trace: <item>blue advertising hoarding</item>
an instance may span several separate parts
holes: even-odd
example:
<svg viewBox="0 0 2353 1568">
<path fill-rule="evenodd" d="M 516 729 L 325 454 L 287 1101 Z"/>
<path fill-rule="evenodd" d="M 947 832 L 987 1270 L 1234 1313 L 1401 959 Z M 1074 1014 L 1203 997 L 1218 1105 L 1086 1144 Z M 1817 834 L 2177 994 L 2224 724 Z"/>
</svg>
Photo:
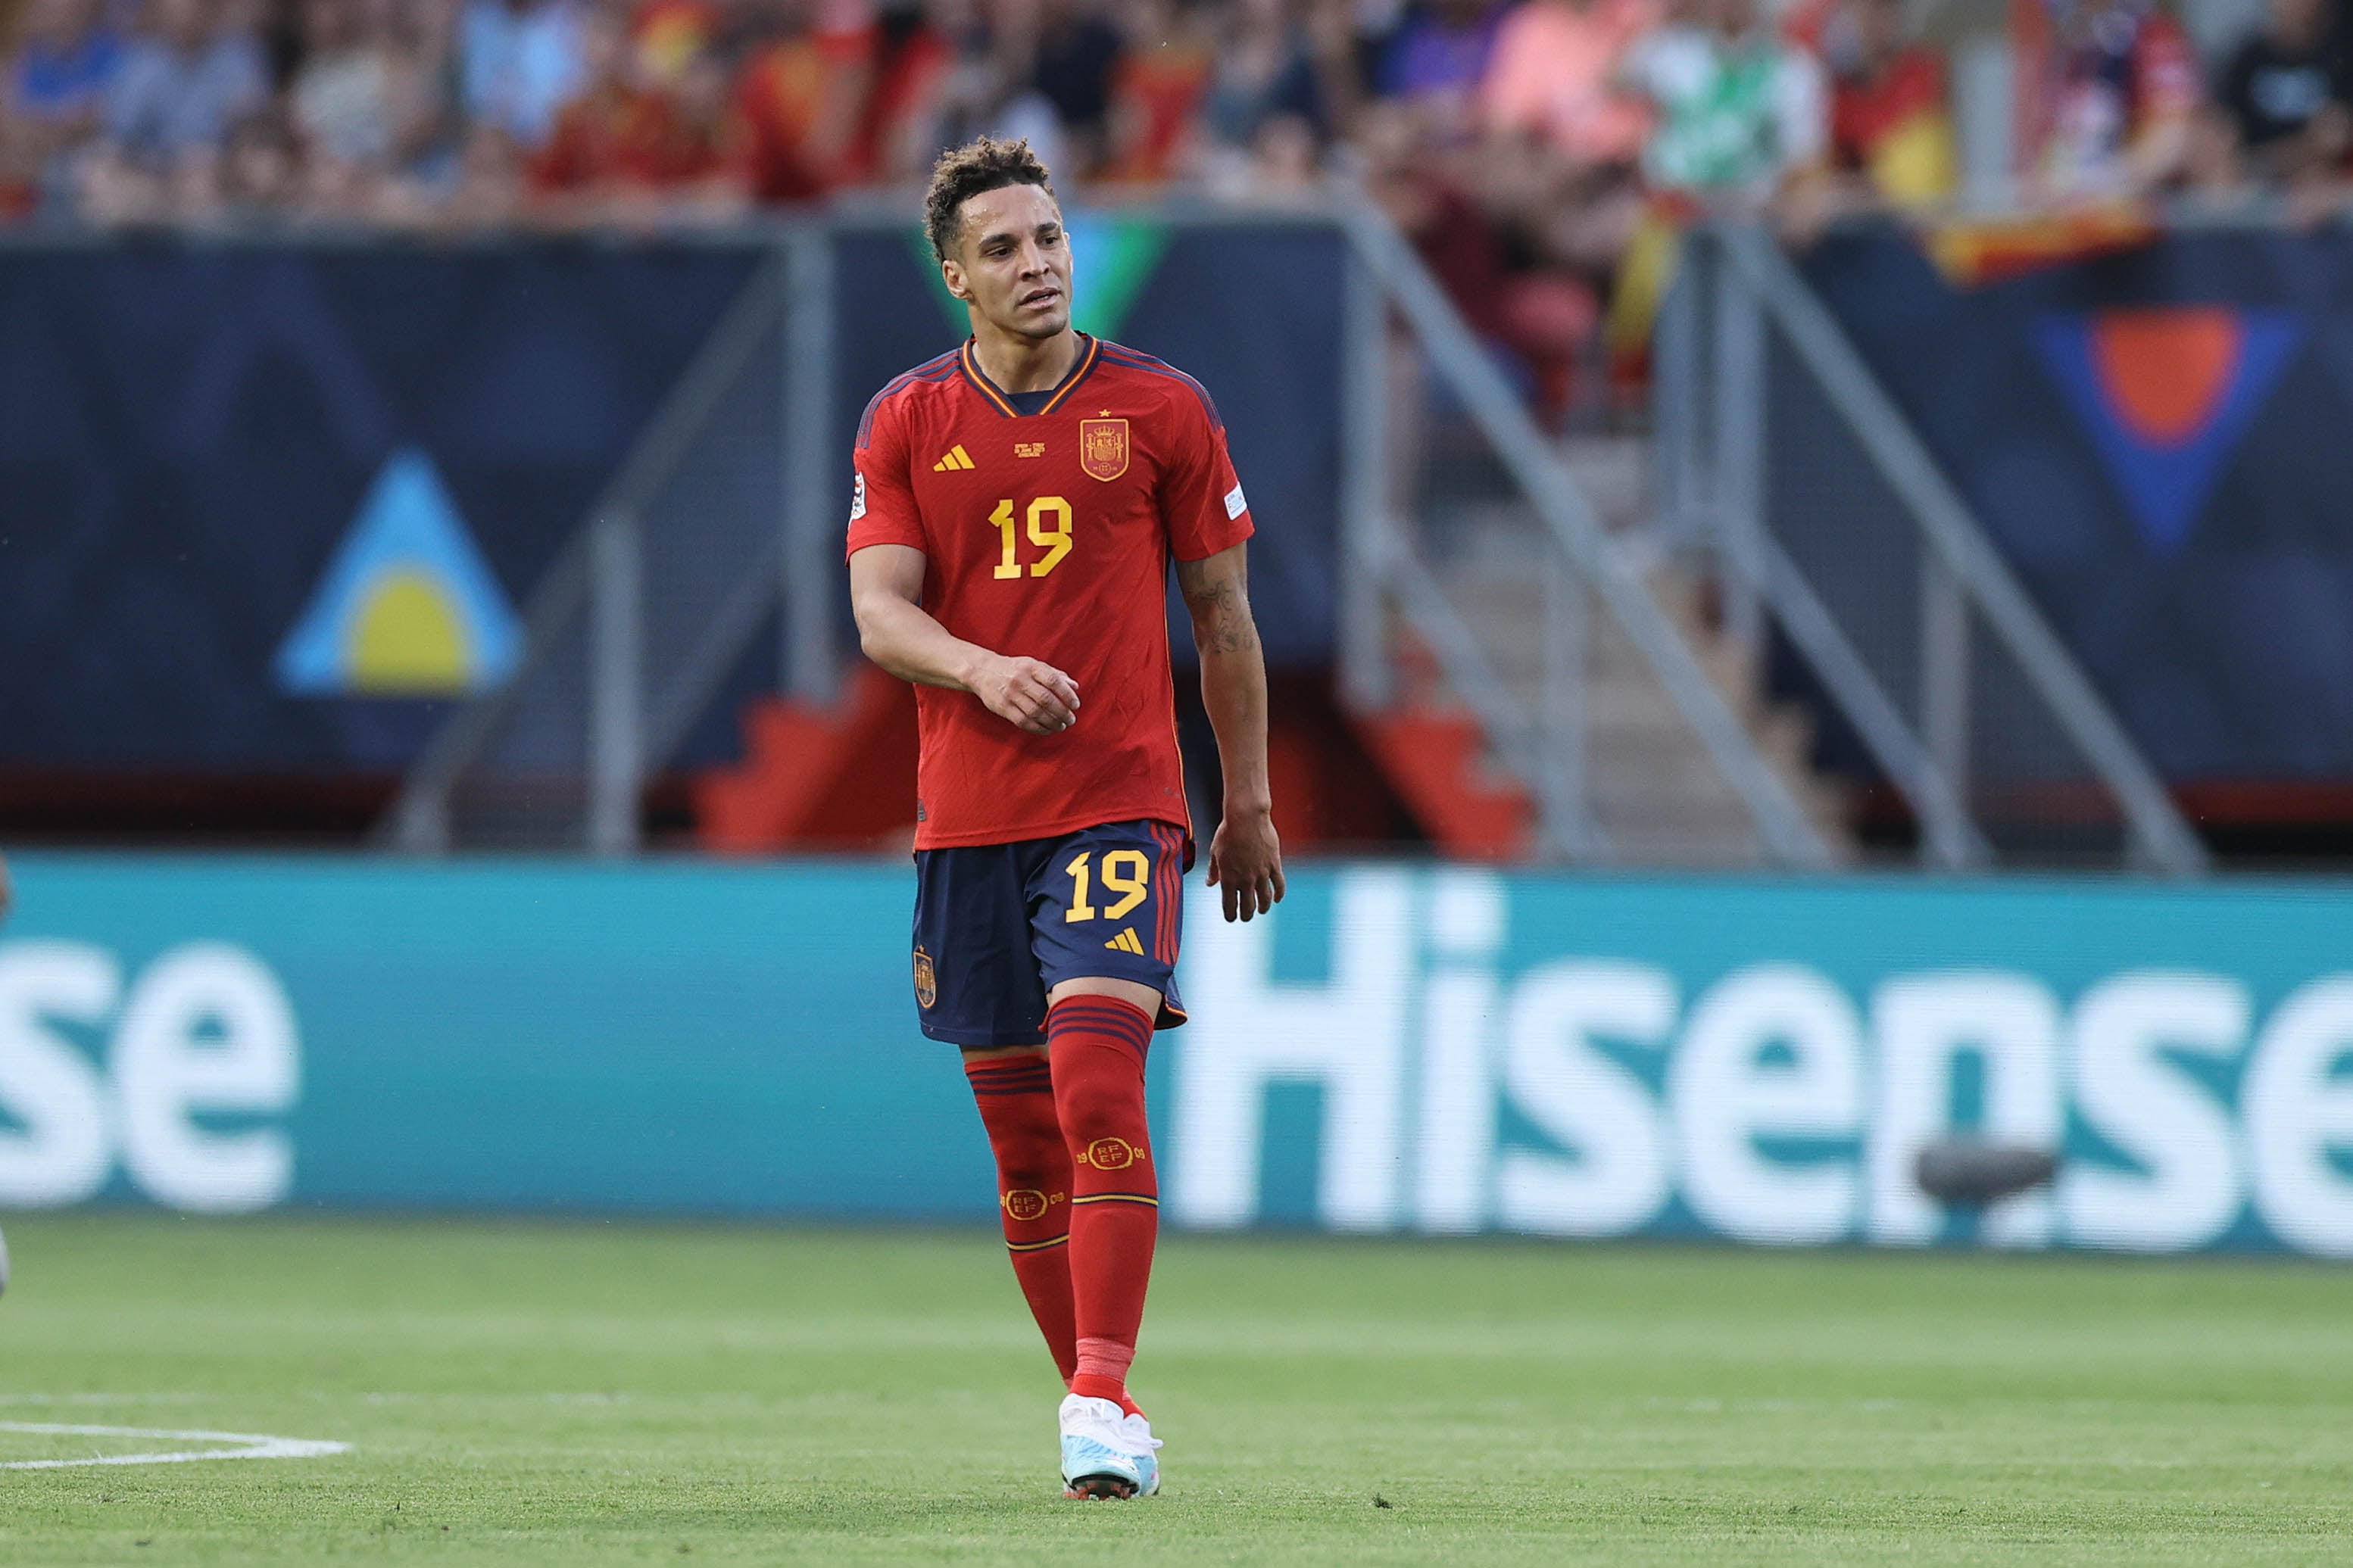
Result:
<svg viewBox="0 0 2353 1568">
<path fill-rule="evenodd" d="M 1194 1023 L 1158 1040 L 1153 1069 L 1165 1214 L 1188 1228 L 1303 1223 L 1342 1231 L 1705 1237 L 1759 1243 L 2270 1249 L 2353 1257 L 2353 888 L 2327 883 L 2162 887 L 2126 881 L 1617 879 L 1356 865 L 1302 868 L 1275 917 L 1227 927 L 1197 898 L 1182 971 Z M 227 1213 L 290 1205 L 740 1215 L 830 1219 L 985 1219 L 993 1194 L 984 1142 L 951 1051 L 916 1033 L 907 935 L 912 881 L 904 864 L 641 865 L 31 858 L 20 863 L 20 912 L 0 941 L 0 1206 L 138 1201 Z M 1937 1209 L 1911 1179 L 1918 1148 L 1952 1128 L 2064 1152 L 2057 1184 L 1969 1218 Z"/>
</svg>

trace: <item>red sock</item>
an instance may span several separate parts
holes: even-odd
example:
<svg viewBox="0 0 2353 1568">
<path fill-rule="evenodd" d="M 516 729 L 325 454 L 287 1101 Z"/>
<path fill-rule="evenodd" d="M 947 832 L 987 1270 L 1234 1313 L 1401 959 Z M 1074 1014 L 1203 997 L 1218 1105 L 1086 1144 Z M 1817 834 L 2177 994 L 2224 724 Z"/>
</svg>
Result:
<svg viewBox="0 0 2353 1568">
<path fill-rule="evenodd" d="M 1071 1268 L 1071 1159 L 1058 1120 L 1048 1063 L 1039 1057 L 965 1059 L 965 1068 L 997 1163 L 1003 1227 L 1016 1277 L 1066 1386 L 1078 1367 Z"/>
<path fill-rule="evenodd" d="M 1072 1163 L 1070 1260 L 1078 1363 L 1069 1384 L 1073 1394 L 1118 1401 L 1126 1409 L 1125 1383 L 1141 1322 L 1156 1234 L 1157 1191 L 1145 1114 L 1145 1063 L 1153 1021 L 1130 1003 L 1099 994 L 1067 997 L 1049 1009 L 1048 1026 L 1054 1100 Z"/>
</svg>

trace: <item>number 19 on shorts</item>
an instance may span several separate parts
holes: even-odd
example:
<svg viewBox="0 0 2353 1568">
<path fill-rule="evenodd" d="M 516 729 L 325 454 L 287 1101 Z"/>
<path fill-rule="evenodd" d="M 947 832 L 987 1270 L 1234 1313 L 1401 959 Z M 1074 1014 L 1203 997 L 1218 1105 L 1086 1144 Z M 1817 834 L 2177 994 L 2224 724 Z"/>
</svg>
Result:
<svg viewBox="0 0 2353 1568">
<path fill-rule="evenodd" d="M 1073 881 L 1071 903 L 1063 917 L 1068 923 L 1099 919 L 1121 920 L 1147 898 L 1150 866 L 1145 852 L 1135 849 L 1118 849 L 1104 852 L 1098 866 L 1103 892 L 1109 902 L 1100 910 L 1090 902 L 1095 873 L 1090 869 L 1091 852 L 1079 852 L 1064 869 Z"/>
</svg>

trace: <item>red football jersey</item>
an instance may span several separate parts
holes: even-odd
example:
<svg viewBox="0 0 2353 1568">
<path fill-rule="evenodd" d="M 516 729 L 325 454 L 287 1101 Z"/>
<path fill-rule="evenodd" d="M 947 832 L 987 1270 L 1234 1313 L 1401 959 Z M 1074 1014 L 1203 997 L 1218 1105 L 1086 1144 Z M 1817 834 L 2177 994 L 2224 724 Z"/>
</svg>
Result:
<svg viewBox="0 0 2353 1568">
<path fill-rule="evenodd" d="M 848 552 L 884 542 L 914 546 L 928 557 L 922 605 L 953 635 L 1005 656 L 1035 658 L 1069 674 L 1082 700 L 1076 724 L 1056 735 L 1031 735 L 987 710 L 975 695 L 919 684 L 918 849 L 1050 837 L 1103 823 L 1148 818 L 1189 827 L 1175 724 L 1165 593 L 1169 560 L 1200 560 L 1248 539 L 1253 527 L 1214 405 L 1200 384 L 1156 359 L 1083 334 L 1076 366 L 1051 394 L 1007 395 L 987 381 L 967 344 L 899 377 L 874 397 L 858 432 Z"/>
</svg>

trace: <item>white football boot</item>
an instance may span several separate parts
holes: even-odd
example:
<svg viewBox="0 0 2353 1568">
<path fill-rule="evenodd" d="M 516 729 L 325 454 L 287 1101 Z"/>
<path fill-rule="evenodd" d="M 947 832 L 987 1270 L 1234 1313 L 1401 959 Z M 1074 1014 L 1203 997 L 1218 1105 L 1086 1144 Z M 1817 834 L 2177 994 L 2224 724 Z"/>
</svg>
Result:
<svg viewBox="0 0 2353 1568">
<path fill-rule="evenodd" d="M 1061 1403 L 1059 1413 L 1062 1472 L 1066 1497 L 1072 1499 L 1120 1500 L 1153 1495 L 1159 1488 L 1159 1468 L 1155 1452 L 1160 1445 L 1141 1415 L 1126 1416 L 1113 1401 L 1070 1394 Z"/>
</svg>

